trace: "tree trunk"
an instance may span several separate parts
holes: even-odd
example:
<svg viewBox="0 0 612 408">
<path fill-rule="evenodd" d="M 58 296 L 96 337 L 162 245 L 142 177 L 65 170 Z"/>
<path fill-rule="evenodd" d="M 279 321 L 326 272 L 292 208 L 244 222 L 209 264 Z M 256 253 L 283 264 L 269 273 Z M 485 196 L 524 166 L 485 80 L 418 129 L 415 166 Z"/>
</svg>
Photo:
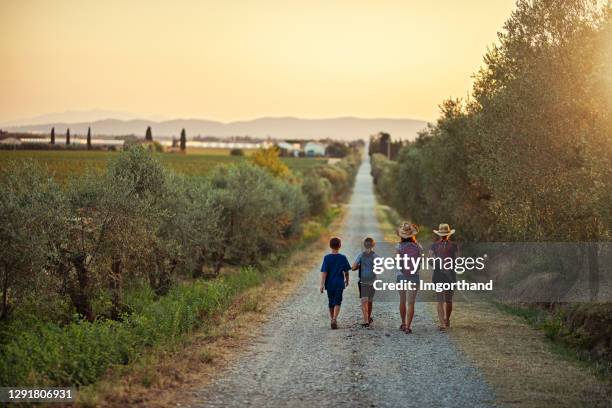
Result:
<svg viewBox="0 0 612 408">
<path fill-rule="evenodd" d="M 2 308 L 0 312 L 0 320 L 3 320 L 7 318 L 9 313 L 8 308 L 8 298 L 9 278 L 8 267 L 5 265 L 3 268 L 4 274 L 3 272 L 2 287 Z"/>
<path fill-rule="evenodd" d="M 172 271 L 176 265 L 176 261 L 172 260 L 169 268 L 165 264 L 165 260 L 162 258 L 158 258 L 156 263 L 158 272 L 157 277 L 157 281 L 154 288 L 156 295 L 161 296 L 165 295 L 169 292 L 171 282 L 170 275 Z"/>
<path fill-rule="evenodd" d="M 195 278 L 201 278 L 203 275 L 203 269 L 205 265 L 205 259 L 203 255 L 201 254 L 196 261 L 196 264 L 194 269 L 192 273 L 192 277 Z"/>
<path fill-rule="evenodd" d="M 225 254 L 223 251 L 217 258 L 214 266 L 214 270 L 213 271 L 215 276 L 218 276 L 222 267 L 225 258 Z"/>
<path fill-rule="evenodd" d="M 89 297 L 89 291 L 90 287 L 89 274 L 86 266 L 85 265 L 85 256 L 81 254 L 73 256 L 72 260 L 73 266 L 74 264 L 77 280 L 77 285 L 73 285 L 70 291 L 70 297 L 78 313 L 82 315 L 87 321 L 95 321 L 95 316 L 92 309 Z"/>
<path fill-rule="evenodd" d="M 111 267 L 111 271 L 109 283 L 109 287 L 111 294 L 112 307 L 110 314 L 111 319 L 115 320 L 119 320 L 122 308 L 121 303 L 121 290 L 122 286 L 121 282 L 122 272 L 122 263 L 121 259 L 113 259 Z"/>
</svg>

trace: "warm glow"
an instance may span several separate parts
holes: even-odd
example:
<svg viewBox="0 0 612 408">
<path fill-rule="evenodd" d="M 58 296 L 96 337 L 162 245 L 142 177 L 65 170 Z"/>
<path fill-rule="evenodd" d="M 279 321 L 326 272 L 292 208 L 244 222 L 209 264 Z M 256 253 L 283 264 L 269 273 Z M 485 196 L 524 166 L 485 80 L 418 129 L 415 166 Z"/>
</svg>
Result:
<svg viewBox="0 0 612 408">
<path fill-rule="evenodd" d="M 300 1 L 123 1 L 3 0 L 0 4 L 0 85 L 0 122 L 51 112 L 99 108 L 177 117 L 197 117 L 226 120 L 285 115 L 308 117 L 339 116 L 436 118 L 441 99 L 466 95 L 486 48 L 496 39 L 496 33 L 513 8 L 514 0 L 426 1 Z"/>
</svg>

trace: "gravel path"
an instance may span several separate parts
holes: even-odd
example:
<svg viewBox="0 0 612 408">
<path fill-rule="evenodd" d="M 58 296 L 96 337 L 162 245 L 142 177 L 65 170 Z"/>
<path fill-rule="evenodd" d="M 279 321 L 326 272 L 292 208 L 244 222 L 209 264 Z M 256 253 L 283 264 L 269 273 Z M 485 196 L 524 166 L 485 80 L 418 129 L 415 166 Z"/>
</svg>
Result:
<svg viewBox="0 0 612 408">
<path fill-rule="evenodd" d="M 195 407 L 290 406 L 428 407 L 493 407 L 493 394 L 478 371 L 470 365 L 449 340 L 447 335 L 438 331 L 426 304 L 418 301 L 412 335 L 400 333 L 397 301 L 374 302 L 373 316 L 375 321 L 371 329 L 360 328 L 360 311 L 355 277 L 345 292 L 338 330 L 330 331 L 326 295 L 318 292 L 320 272 L 316 269 L 309 273 L 303 284 L 274 313 L 264 328 L 262 336 L 232 365 L 219 373 L 211 385 L 198 392 Z M 344 227 L 339 235 L 343 240 L 343 251 L 353 263 L 363 236 L 372 235 L 379 243 L 382 238 L 375 215 L 375 202 L 369 163 L 366 159 L 360 168 Z"/>
</svg>

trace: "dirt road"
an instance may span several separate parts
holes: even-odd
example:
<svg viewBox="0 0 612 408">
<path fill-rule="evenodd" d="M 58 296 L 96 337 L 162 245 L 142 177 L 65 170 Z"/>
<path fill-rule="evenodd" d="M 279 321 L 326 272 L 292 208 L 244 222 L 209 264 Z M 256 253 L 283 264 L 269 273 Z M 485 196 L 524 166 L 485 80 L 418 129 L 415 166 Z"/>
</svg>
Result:
<svg viewBox="0 0 612 408">
<path fill-rule="evenodd" d="M 195 407 L 272 406 L 293 406 L 428 407 L 484 407 L 493 405 L 494 395 L 478 371 L 461 355 L 445 333 L 439 333 L 425 303 L 418 303 L 412 334 L 407 335 L 399 331 L 399 318 L 397 300 L 375 303 L 373 316 L 375 320 L 371 329 L 360 328 L 360 313 L 355 276 L 345 292 L 338 330 L 330 330 L 326 295 L 318 292 L 320 273 L 318 268 L 311 271 L 295 292 L 273 312 L 258 341 L 251 346 L 228 368 L 220 372 L 215 380 L 207 388 L 197 391 Z M 343 229 L 338 234 L 343 240 L 343 252 L 353 261 L 359 250 L 360 243 L 364 236 L 371 235 L 380 242 L 382 238 L 375 215 L 375 202 L 369 163 L 366 158 L 359 171 Z"/>
</svg>

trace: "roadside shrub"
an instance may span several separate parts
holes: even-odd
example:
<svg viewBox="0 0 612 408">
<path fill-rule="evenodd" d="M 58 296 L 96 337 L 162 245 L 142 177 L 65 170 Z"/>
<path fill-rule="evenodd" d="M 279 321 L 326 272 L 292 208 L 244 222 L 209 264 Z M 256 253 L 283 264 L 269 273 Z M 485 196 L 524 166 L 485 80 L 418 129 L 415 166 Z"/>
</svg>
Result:
<svg viewBox="0 0 612 408">
<path fill-rule="evenodd" d="M 49 278 L 45 270 L 48 256 L 54 249 L 51 243 L 53 236 L 57 232 L 58 222 L 64 202 L 60 188 L 47 174 L 44 168 L 29 160 L 21 163 L 13 162 L 1 173 L 0 196 L 0 320 L 7 318 L 14 305 L 28 295 L 37 293 L 41 286 L 48 284 Z"/>
<path fill-rule="evenodd" d="M 277 147 L 274 146 L 267 149 L 261 149 L 257 151 L 250 156 L 250 161 L 257 166 L 265 169 L 270 172 L 273 176 L 286 179 L 291 179 L 292 174 L 288 166 L 279 159 L 280 151 Z"/>
<path fill-rule="evenodd" d="M 328 198 L 331 202 L 338 203 L 346 199 L 352 188 L 357 171 L 361 162 L 360 150 L 352 149 L 350 154 L 343 159 L 333 164 L 326 164 L 318 165 L 306 172 L 305 179 L 312 178 L 326 181 L 323 182 L 325 186 L 329 185 L 328 194 Z M 317 190 L 312 190 L 313 194 Z M 310 189 L 312 186 L 308 186 Z"/>
<path fill-rule="evenodd" d="M 215 168 L 210 176 L 212 186 L 211 197 L 216 207 L 220 208 L 219 221 L 221 228 L 219 232 L 220 244 L 217 250 L 209 251 L 208 255 L 213 267 L 213 271 L 217 274 L 224 262 L 234 264 L 241 262 L 250 263 L 278 248 L 285 246 L 287 238 L 297 235 L 298 231 L 293 227 L 303 219 L 305 211 L 305 201 L 299 197 L 297 188 L 273 177 L 268 171 L 248 163 L 241 163 L 236 165 Z"/>
<path fill-rule="evenodd" d="M 242 149 L 236 148 L 234 148 L 230 150 L 230 156 L 244 156 L 244 153 Z"/>
<path fill-rule="evenodd" d="M 126 364 L 137 358 L 146 347 L 170 343 L 228 304 L 237 293 L 262 281 L 264 274 L 250 267 L 272 258 L 302 236 L 304 221 L 311 210 L 305 191 L 319 199 L 317 213 L 325 208 L 329 181 L 321 177 L 306 181 L 306 189 L 290 175 L 270 171 L 278 157 L 272 153 L 261 167 L 248 162 L 216 167 L 207 177 L 182 177 L 164 169 L 147 147 L 135 145 L 120 154 L 107 167 L 107 172 L 87 173 L 69 180 L 60 189 L 44 169 L 28 161 L 12 164 L 2 172 L 0 187 L 0 280 L 4 285 L 0 339 L 0 383 L 7 385 L 76 385 L 94 382 L 113 364 Z M 209 271 L 216 275 L 224 265 L 241 266 L 239 270 L 210 281 L 192 280 L 184 282 L 185 275 L 198 277 Z M 349 189 L 346 170 L 329 165 L 330 174 L 338 175 L 343 190 Z M 307 232 L 310 238 L 318 231 L 311 225 Z"/>
<path fill-rule="evenodd" d="M 347 144 L 339 142 L 332 142 L 326 147 L 325 151 L 325 155 L 330 157 L 339 158 L 343 158 L 347 156 L 350 152 L 351 148 Z"/>
<path fill-rule="evenodd" d="M 312 216 L 316 216 L 324 214 L 328 206 L 331 187 L 329 180 L 322 178 L 310 176 L 307 176 L 302 183 L 302 191 L 306 197 L 308 205 L 308 213 Z"/>
</svg>

